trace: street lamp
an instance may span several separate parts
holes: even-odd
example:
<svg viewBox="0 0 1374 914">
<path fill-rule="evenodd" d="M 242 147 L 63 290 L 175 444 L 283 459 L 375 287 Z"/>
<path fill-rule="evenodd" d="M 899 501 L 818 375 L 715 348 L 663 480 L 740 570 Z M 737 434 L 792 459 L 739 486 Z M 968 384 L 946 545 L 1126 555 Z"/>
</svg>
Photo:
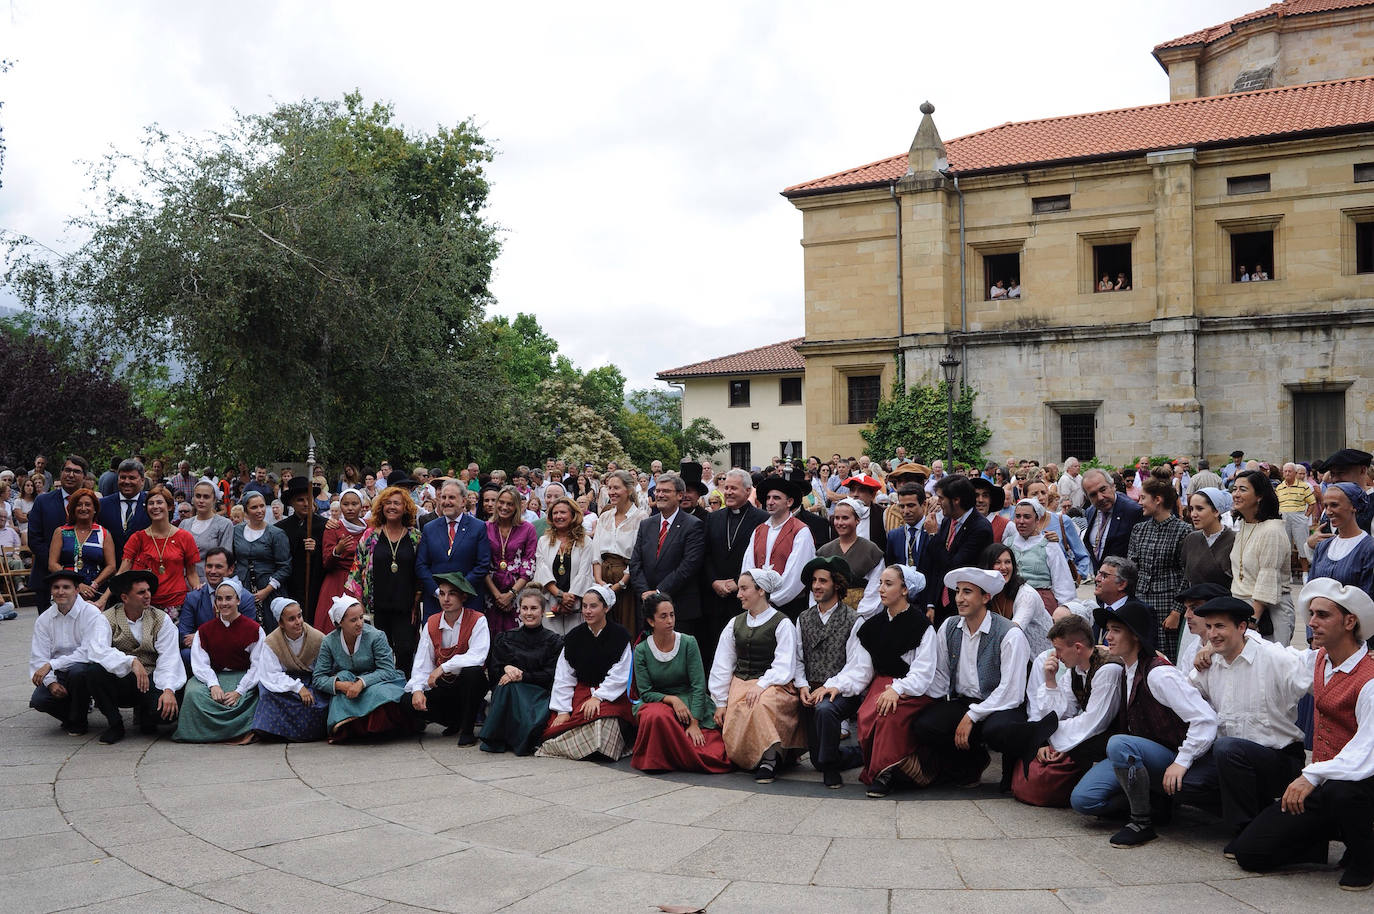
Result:
<svg viewBox="0 0 1374 914">
<path fill-rule="evenodd" d="M 952 472 L 954 455 L 953 442 L 953 420 L 954 388 L 961 362 L 952 349 L 946 351 L 939 364 L 943 372 L 947 387 L 947 439 L 946 472 Z"/>
</svg>

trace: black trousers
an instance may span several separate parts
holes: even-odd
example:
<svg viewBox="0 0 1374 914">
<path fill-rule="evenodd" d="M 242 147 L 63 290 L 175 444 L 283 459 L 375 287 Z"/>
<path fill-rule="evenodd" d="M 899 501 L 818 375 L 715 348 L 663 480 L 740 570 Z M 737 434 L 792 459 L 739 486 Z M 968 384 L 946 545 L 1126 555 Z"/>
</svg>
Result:
<svg viewBox="0 0 1374 914">
<path fill-rule="evenodd" d="M 147 692 L 138 692 L 136 677 L 131 673 L 121 677 L 116 676 L 97 663 L 89 663 L 87 670 L 88 686 L 96 707 L 110 726 L 122 725 L 121 707 L 134 708 L 134 719 L 146 730 L 155 729 L 159 717 L 157 707 L 161 692 L 150 683 Z"/>
<path fill-rule="evenodd" d="M 1257 817 L 1260 811 L 1282 795 L 1286 788 L 1300 773 L 1305 761 L 1304 749 L 1300 741 L 1282 749 L 1265 747 L 1251 741 L 1232 737 L 1218 737 L 1213 744 L 1212 755 L 1217 769 L 1223 820 L 1238 834 Z"/>
<path fill-rule="evenodd" d="M 87 726 L 90 698 L 86 666 L 78 666 L 55 672 L 56 679 L 69 693 L 61 698 L 54 697 L 46 686 L 37 686 L 31 696 L 30 707 L 50 715 L 68 727 L 83 728 Z"/>
<path fill-rule="evenodd" d="M 830 769 L 841 771 L 863 765 L 862 753 L 857 745 L 840 747 L 842 724 L 856 715 L 863 699 L 863 695 L 851 697 L 840 694 L 834 699 L 826 699 L 813 708 L 803 706 L 801 712 L 806 731 L 809 752 L 812 765 L 818 770 L 823 771 Z"/>
<path fill-rule="evenodd" d="M 1003 753 L 1003 781 L 1009 783 L 1011 772 L 1025 738 L 1026 713 L 1023 706 L 992 713 L 981 721 L 974 723 L 969 740 L 970 750 L 959 750 L 954 745 L 954 733 L 974 700 L 960 696 L 951 699 L 936 701 L 922 712 L 913 725 L 913 734 L 917 742 L 940 752 L 957 778 L 966 773 L 972 775 L 986 765 L 986 748 Z"/>
<path fill-rule="evenodd" d="M 484 667 L 464 667 L 453 679 L 441 679 L 435 686 L 426 692 L 427 709 L 423 715 L 426 720 L 440 724 L 446 728 L 455 727 L 462 733 L 471 733 L 474 729 L 476 717 L 488 685 Z"/>
<path fill-rule="evenodd" d="M 1327 862 L 1328 842 L 1333 839 L 1342 840 L 1347 847 L 1346 866 L 1365 872 L 1374 872 L 1374 777 L 1361 781 L 1326 781 L 1306 798 L 1304 812 L 1297 814 L 1284 813 L 1277 802 L 1263 809 L 1231 844 L 1238 863 L 1244 870 L 1265 872 L 1290 863 Z"/>
<path fill-rule="evenodd" d="M 411 622 L 411 613 L 409 609 L 393 610 L 379 608 L 374 611 L 373 625 L 386 636 L 387 640 L 393 651 L 395 667 L 408 676 L 412 666 L 418 641 L 418 627 Z"/>
</svg>

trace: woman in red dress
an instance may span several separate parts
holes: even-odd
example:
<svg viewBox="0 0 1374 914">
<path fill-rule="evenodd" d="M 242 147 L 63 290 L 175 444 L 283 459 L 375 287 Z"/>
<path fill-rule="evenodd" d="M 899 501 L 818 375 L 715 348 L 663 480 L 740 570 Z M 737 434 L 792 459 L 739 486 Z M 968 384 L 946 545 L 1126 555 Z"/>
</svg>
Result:
<svg viewBox="0 0 1374 914">
<path fill-rule="evenodd" d="M 188 530 L 174 527 L 175 498 L 166 486 L 158 485 L 148 492 L 145 504 L 150 523 L 148 527 L 131 535 L 126 543 L 118 574 L 131 570 L 150 571 L 158 577 L 158 583 L 153 596 L 153 605 L 166 611 L 173 621 L 177 620 L 187 593 L 202 586 L 195 567 L 201 558 L 193 536 Z"/>
<path fill-rule="evenodd" d="M 352 488 L 341 493 L 339 500 L 341 516 L 338 521 L 331 520 L 327 525 L 322 537 L 324 576 L 316 606 L 314 627 L 326 635 L 335 629 L 329 612 L 335 597 L 343 595 L 347 580 L 356 558 L 358 542 L 367 529 L 367 525 L 362 522 L 363 504 L 360 493 Z"/>
</svg>

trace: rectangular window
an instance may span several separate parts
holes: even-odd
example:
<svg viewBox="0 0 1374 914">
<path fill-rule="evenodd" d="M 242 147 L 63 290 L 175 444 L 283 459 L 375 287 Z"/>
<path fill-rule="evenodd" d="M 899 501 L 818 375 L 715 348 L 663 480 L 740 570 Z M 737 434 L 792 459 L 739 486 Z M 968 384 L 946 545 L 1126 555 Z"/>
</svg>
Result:
<svg viewBox="0 0 1374 914">
<path fill-rule="evenodd" d="M 1061 414 L 1061 442 L 1060 453 L 1066 458 L 1072 456 L 1084 461 L 1093 459 L 1096 455 L 1095 440 L 1095 413 L 1083 413 L 1081 414 Z"/>
<path fill-rule="evenodd" d="M 994 300 L 1010 297 L 1009 292 L 1013 287 L 1017 288 L 1019 298 L 1019 252 L 984 255 L 985 281 L 985 300 Z"/>
<path fill-rule="evenodd" d="M 801 452 L 802 446 L 802 441 L 780 441 L 778 453 L 785 461 L 790 457 L 795 464 L 802 463 L 804 459 Z"/>
<path fill-rule="evenodd" d="M 1094 276 L 1094 290 L 1098 292 L 1127 291 L 1132 288 L 1131 243 L 1118 244 L 1101 244 L 1093 246 Z"/>
<path fill-rule="evenodd" d="M 793 405 L 802 403 L 802 378 L 781 378 L 780 383 L 780 405 Z"/>
<path fill-rule="evenodd" d="M 1239 195 L 1268 192 L 1270 188 L 1270 174 L 1265 174 L 1232 177 L 1227 179 L 1227 195 Z"/>
<path fill-rule="evenodd" d="M 751 443 L 730 443 L 730 457 L 731 467 L 748 470 L 752 467 L 751 452 Z"/>
<path fill-rule="evenodd" d="M 750 403 L 750 381 L 745 379 L 729 381 L 729 407 L 748 407 Z"/>
<path fill-rule="evenodd" d="M 1345 416 L 1345 390 L 1332 392 L 1293 392 L 1294 450 L 1294 459 L 1312 461 L 1320 460 L 1345 446 L 1346 439 Z"/>
<path fill-rule="evenodd" d="M 1353 180 L 1357 183 L 1369 182 L 1374 181 L 1374 163 L 1360 163 L 1353 166 Z"/>
<path fill-rule="evenodd" d="M 1037 214 L 1066 211 L 1070 210 L 1070 195 L 1065 195 L 1038 197 L 1032 199 L 1032 213 Z"/>
<path fill-rule="evenodd" d="M 1356 273 L 1374 273 L 1374 222 L 1359 222 L 1355 226 L 1356 260 Z"/>
<path fill-rule="evenodd" d="M 1231 233 L 1232 282 L 1243 282 L 1260 281 L 1276 278 L 1277 273 L 1273 258 L 1274 246 L 1274 231 Z"/>
<path fill-rule="evenodd" d="M 875 418 L 880 397 L 880 375 L 852 375 L 847 378 L 848 403 L 847 418 L 848 424 L 867 424 Z"/>
</svg>

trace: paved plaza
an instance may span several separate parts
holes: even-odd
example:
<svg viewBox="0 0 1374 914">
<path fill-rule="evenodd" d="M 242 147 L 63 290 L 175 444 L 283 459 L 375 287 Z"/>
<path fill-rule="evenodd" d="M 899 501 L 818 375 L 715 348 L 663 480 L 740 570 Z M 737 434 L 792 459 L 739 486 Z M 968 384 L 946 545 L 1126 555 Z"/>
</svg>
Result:
<svg viewBox="0 0 1374 914">
<path fill-rule="evenodd" d="M 93 713 L 91 736 L 70 738 L 49 718 L 27 709 L 27 651 L 35 613 L 26 608 L 19 620 L 0 623 L 0 910 L 10 914 L 75 910 L 113 912 L 306 912 L 399 914 L 407 911 L 650 912 L 658 905 L 694 905 L 712 912 L 916 912 L 1209 911 L 1371 911 L 1370 895 L 1339 892 L 1334 870 L 1254 877 L 1221 857 L 1222 833 L 1212 821 L 1184 812 L 1150 846 L 1116 851 L 1106 844 L 1114 828 L 1067 811 L 1031 808 L 999 795 L 993 782 L 976 789 L 904 793 L 898 801 L 866 799 L 854 771 L 842 791 L 826 791 L 810 770 L 793 769 L 773 785 L 758 786 L 746 774 L 647 776 L 628 766 L 486 754 L 439 737 L 435 726 L 423 737 L 370 746 L 289 745 L 195 746 L 136 735 L 111 748 L 96 742 L 100 718 Z"/>
</svg>

